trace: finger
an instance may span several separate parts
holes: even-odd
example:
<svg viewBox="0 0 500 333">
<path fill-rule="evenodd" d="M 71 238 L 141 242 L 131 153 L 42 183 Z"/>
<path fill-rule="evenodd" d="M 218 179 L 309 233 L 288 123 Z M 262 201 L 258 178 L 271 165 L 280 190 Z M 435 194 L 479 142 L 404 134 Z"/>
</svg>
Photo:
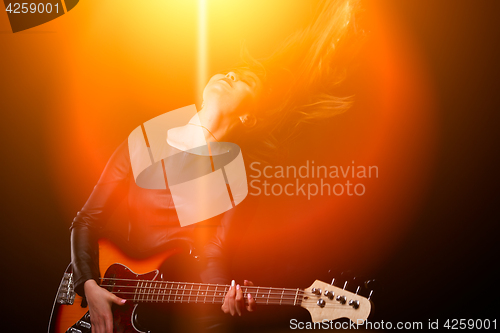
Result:
<svg viewBox="0 0 500 333">
<path fill-rule="evenodd" d="M 230 290 L 229 288 L 228 295 L 228 307 L 231 315 L 234 316 L 235 314 L 235 295 L 236 291 L 235 284 L 235 280 L 232 280 Z"/>
<path fill-rule="evenodd" d="M 244 280 L 244 285 L 247 286 L 252 286 L 255 284 L 253 282 L 248 280 Z"/>
<path fill-rule="evenodd" d="M 242 312 L 241 311 L 243 300 L 243 294 L 240 286 L 239 283 L 236 287 L 235 307 L 235 309 L 239 316 L 241 316 Z"/>
<path fill-rule="evenodd" d="M 255 300 L 251 295 L 249 292 L 247 295 L 248 302 L 248 306 L 246 307 L 247 311 L 251 312 L 255 310 L 255 306 L 256 304 Z"/>
<path fill-rule="evenodd" d="M 112 301 L 112 302 L 118 305 L 124 305 L 126 302 L 126 300 L 121 298 L 114 295 L 113 294 Z"/>
<path fill-rule="evenodd" d="M 225 313 L 227 313 L 227 294 L 222 305 L 221 306 L 221 310 Z"/>
<path fill-rule="evenodd" d="M 226 293 L 225 298 L 224 296 L 224 301 L 221 307 L 221 308 L 224 313 L 228 313 L 229 311 L 228 305 L 229 301 L 229 293 Z"/>
<path fill-rule="evenodd" d="M 229 305 L 231 296 L 231 287 L 230 285 L 228 292 L 226 292 L 224 299 L 224 301 L 221 307 L 222 311 L 225 313 L 229 313 L 230 311 Z M 232 282 L 233 285 L 234 281 L 234 279 Z"/>
<path fill-rule="evenodd" d="M 233 298 L 234 298 L 236 292 L 235 289 L 235 280 L 232 280 L 230 288 L 228 292 L 229 296 Z"/>
</svg>

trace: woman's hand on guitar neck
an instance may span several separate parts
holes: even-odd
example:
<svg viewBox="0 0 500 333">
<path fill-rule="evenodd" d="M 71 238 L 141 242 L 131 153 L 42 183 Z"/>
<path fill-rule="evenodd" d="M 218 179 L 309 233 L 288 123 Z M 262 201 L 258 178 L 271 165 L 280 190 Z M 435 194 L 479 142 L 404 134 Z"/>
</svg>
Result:
<svg viewBox="0 0 500 333">
<path fill-rule="evenodd" d="M 87 280 L 84 285 L 85 295 L 88 303 L 92 328 L 93 333 L 113 333 L 113 317 L 111 309 L 112 304 L 122 305 L 125 304 L 126 300 L 119 298 L 107 290 L 101 287 L 93 280 Z"/>
<path fill-rule="evenodd" d="M 240 285 L 235 285 L 235 281 L 233 280 L 230 288 L 225 297 L 224 302 L 221 308 L 224 313 L 229 313 L 233 316 L 237 313 L 240 317 L 244 308 L 248 311 L 251 312 L 255 310 L 255 301 L 250 293 L 244 296 L 242 291 Z M 245 280 L 244 283 L 245 286 L 253 286 L 253 282 Z M 248 298 L 248 304 L 249 305 L 245 306 L 245 301 L 244 297 Z"/>
</svg>

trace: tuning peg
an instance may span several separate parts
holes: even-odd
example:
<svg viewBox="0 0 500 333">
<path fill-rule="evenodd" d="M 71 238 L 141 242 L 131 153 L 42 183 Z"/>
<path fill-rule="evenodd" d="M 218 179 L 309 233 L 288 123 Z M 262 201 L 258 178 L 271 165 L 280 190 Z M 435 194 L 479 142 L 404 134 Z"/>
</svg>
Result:
<svg viewBox="0 0 500 333">
<path fill-rule="evenodd" d="M 311 292 L 316 295 L 321 295 L 321 289 L 319 288 L 313 288 L 312 287 Z"/>
<path fill-rule="evenodd" d="M 324 295 L 330 299 L 331 301 L 334 297 L 334 293 L 333 291 L 325 290 Z"/>
<path fill-rule="evenodd" d="M 350 300 L 348 304 L 354 308 L 354 309 L 358 309 L 360 304 L 358 300 Z"/>
<path fill-rule="evenodd" d="M 336 300 L 340 302 L 341 304 L 345 304 L 347 300 L 346 296 L 340 295 L 336 297 Z"/>
</svg>

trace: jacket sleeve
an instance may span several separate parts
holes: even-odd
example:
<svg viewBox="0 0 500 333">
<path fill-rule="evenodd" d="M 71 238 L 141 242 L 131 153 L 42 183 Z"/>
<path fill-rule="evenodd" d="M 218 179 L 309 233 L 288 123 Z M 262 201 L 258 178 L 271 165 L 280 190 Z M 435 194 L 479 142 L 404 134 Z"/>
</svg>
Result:
<svg viewBox="0 0 500 333">
<path fill-rule="evenodd" d="M 257 210 L 258 202 L 257 197 L 248 196 L 244 201 L 237 206 L 223 214 L 221 222 L 217 229 L 216 233 L 204 247 L 204 256 L 206 260 L 206 265 L 201 275 L 202 281 L 206 283 L 228 284 L 232 274 L 229 267 L 230 257 L 234 249 L 238 247 L 238 241 L 245 231 L 251 222 Z"/>
<path fill-rule="evenodd" d="M 98 249 L 97 241 L 101 232 L 105 226 L 110 215 L 114 209 L 127 193 L 127 188 L 128 178 L 131 171 L 127 140 L 125 140 L 116 150 L 109 160 L 99 180 L 82 209 L 78 212 L 71 225 L 71 256 L 75 291 L 80 295 L 84 294 L 83 284 L 89 279 L 93 279 L 99 282 Z"/>
</svg>

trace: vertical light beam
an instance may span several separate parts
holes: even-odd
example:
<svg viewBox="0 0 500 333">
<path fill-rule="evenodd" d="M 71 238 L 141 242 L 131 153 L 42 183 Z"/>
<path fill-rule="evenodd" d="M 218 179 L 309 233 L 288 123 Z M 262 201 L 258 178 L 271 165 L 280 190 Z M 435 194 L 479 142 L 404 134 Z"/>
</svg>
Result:
<svg viewBox="0 0 500 333">
<path fill-rule="evenodd" d="M 198 106 L 202 101 L 202 95 L 204 87 L 208 80 L 207 62 L 208 64 L 207 55 L 207 0 L 198 0 L 198 50 L 197 63 L 198 67 L 197 72 L 197 87 L 196 91 L 197 93 L 196 97 Z"/>
</svg>

